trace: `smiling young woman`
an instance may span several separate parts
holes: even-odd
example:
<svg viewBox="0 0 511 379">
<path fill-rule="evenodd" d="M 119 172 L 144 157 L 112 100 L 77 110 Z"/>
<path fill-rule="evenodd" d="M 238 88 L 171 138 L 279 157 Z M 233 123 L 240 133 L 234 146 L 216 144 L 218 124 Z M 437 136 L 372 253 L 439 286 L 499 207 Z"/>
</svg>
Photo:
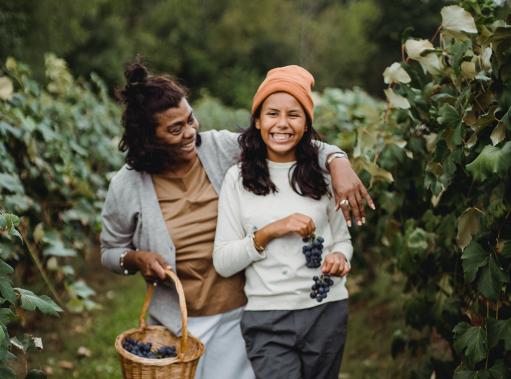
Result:
<svg viewBox="0 0 511 379">
<path fill-rule="evenodd" d="M 256 121 L 255 126 L 260 132 L 267 149 L 267 158 L 275 162 L 287 162 L 296 160 L 295 149 L 304 134 L 307 127 L 306 115 L 300 103 L 291 95 L 285 92 L 279 92 L 271 95 L 265 100 L 261 109 L 260 116 Z"/>
<path fill-rule="evenodd" d="M 286 66 L 270 70 L 254 96 L 251 126 L 240 135 L 242 151 L 240 163 L 230 168 L 226 175 L 220 195 L 213 261 L 216 269 L 222 276 L 229 277 L 244 272 L 246 279 L 245 290 L 248 300 L 242 316 L 241 327 L 249 358 L 257 378 L 279 379 L 284 377 L 310 379 L 333 379 L 338 377 L 346 334 L 348 293 L 345 284 L 353 249 L 351 243 L 346 221 L 336 214 L 335 202 L 328 189 L 328 180 L 320 165 L 317 135 L 312 127 L 313 113 L 312 88 L 314 77 L 300 66 Z M 303 238 L 310 238 L 312 232 L 321 237 L 325 252 L 321 265 L 307 266 Z M 334 276 L 328 279 L 328 296 L 318 298 L 310 291 L 313 278 L 319 279 L 322 274 Z"/>
</svg>

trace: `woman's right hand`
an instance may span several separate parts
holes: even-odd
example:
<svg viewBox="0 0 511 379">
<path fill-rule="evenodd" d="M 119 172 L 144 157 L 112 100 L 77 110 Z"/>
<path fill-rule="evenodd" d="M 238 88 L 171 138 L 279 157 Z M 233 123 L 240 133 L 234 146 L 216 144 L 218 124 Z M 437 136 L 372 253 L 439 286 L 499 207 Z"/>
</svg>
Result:
<svg viewBox="0 0 511 379">
<path fill-rule="evenodd" d="M 299 213 L 295 213 L 282 219 L 276 221 L 269 225 L 274 225 L 272 226 L 274 239 L 275 238 L 281 237 L 290 233 L 296 233 L 303 237 L 310 236 L 315 230 L 315 226 L 314 222 L 311 217 Z"/>
<path fill-rule="evenodd" d="M 157 280 L 164 280 L 166 275 L 164 271 L 172 268 L 163 258 L 160 254 L 154 252 L 142 251 L 129 251 L 124 258 L 124 265 L 128 270 L 135 269 L 139 270 L 144 277 L 146 281 L 153 283 Z"/>
<path fill-rule="evenodd" d="M 316 227 L 311 217 L 299 213 L 295 213 L 291 215 L 269 224 L 255 232 L 256 243 L 260 246 L 265 246 L 272 240 L 291 233 L 296 233 L 303 237 L 308 237 L 315 231 Z"/>
</svg>

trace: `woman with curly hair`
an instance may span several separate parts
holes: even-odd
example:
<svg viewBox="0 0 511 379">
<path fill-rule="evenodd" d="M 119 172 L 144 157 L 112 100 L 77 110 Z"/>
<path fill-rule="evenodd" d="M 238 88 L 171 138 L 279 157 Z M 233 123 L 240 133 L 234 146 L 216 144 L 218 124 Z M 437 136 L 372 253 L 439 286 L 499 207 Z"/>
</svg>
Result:
<svg viewBox="0 0 511 379">
<path fill-rule="evenodd" d="M 336 204 L 328 189 L 328 178 L 320 166 L 318 147 L 312 141 L 318 137 L 312 126 L 313 104 L 311 90 L 315 78 L 300 66 L 286 66 L 270 70 L 253 98 L 251 126 L 240 135 L 241 162 L 228 170 L 220 194 L 217 229 L 213 257 L 214 267 L 225 279 L 244 271 L 246 276 L 245 292 L 248 300 L 240 323 L 249 358 L 257 378 L 333 379 L 338 378 L 346 334 L 348 293 L 345 285 L 352 248 L 347 222 L 336 214 Z M 313 235 L 321 236 L 314 240 L 311 248 L 303 243 Z M 323 261 L 317 256 L 323 248 Z"/>
<path fill-rule="evenodd" d="M 126 155 L 126 163 L 111 181 L 102 213 L 103 226 L 101 236 L 102 263 L 113 272 L 129 275 L 139 272 L 148 282 L 156 284 L 165 277 L 164 270 L 170 267 L 176 271 L 183 285 L 189 314 L 188 326 L 191 333 L 203 341 L 206 349 L 197 369 L 196 378 L 248 379 L 254 376 L 247 357 L 239 326 L 240 317 L 247 300 L 243 290 L 245 280 L 243 272 L 225 278 L 217 274 L 212 263 L 213 244 L 216 228 L 218 196 L 225 173 L 239 158 L 238 134 L 227 131 L 215 131 L 199 132 L 199 123 L 187 99 L 187 91 L 173 79 L 165 75 L 152 75 L 141 63 L 132 63 L 125 72 L 126 84 L 118 94 L 124 106 L 122 122 L 124 132 L 119 147 Z M 337 196 L 346 199 L 357 199 L 368 194 L 343 154 L 337 147 L 319 144 L 319 162 L 324 169 L 327 161 Z M 157 284 L 149 311 L 151 322 L 165 326 L 176 333 L 180 333 L 180 314 L 175 288 Z M 360 220 L 363 212 L 361 204 L 353 202 Z"/>
</svg>

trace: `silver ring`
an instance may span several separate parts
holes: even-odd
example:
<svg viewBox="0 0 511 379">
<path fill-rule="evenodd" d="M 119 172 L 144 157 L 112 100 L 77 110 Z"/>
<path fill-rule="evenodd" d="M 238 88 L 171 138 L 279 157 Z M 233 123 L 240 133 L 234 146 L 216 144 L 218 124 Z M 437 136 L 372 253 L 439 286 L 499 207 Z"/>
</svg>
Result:
<svg viewBox="0 0 511 379">
<path fill-rule="evenodd" d="M 157 286 L 157 282 L 155 282 L 157 281 L 153 282 L 153 286 L 156 287 Z"/>
<path fill-rule="evenodd" d="M 346 199 L 344 199 L 340 201 L 339 204 L 340 206 L 344 206 L 349 205 L 349 201 Z"/>
</svg>

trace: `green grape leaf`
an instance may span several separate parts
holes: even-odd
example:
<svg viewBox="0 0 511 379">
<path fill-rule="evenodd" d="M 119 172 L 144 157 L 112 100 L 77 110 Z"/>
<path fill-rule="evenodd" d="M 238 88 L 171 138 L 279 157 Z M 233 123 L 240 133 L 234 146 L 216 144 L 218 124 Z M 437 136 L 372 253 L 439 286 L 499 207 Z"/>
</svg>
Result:
<svg viewBox="0 0 511 379">
<path fill-rule="evenodd" d="M 503 270 L 500 267 L 493 256 L 490 256 L 489 260 L 488 265 L 482 267 L 480 275 L 478 280 L 477 287 L 480 292 L 485 296 L 491 300 L 496 301 L 499 297 L 503 284 L 508 282 L 508 274 Z"/>
<path fill-rule="evenodd" d="M 511 318 L 504 320 L 487 319 L 487 326 L 489 347 L 493 348 L 497 345 L 499 341 L 503 341 L 506 350 L 511 352 Z"/>
<path fill-rule="evenodd" d="M 72 249 L 66 248 L 63 243 L 60 239 L 49 239 L 45 237 L 45 241 L 46 241 L 51 245 L 44 248 L 43 251 L 43 255 L 46 256 L 71 257 L 73 257 L 77 255 L 76 251 Z"/>
<path fill-rule="evenodd" d="M 497 360 L 489 370 L 490 376 L 491 379 L 508 379 L 509 377 L 509 372 L 504 361 L 500 360 Z"/>
<path fill-rule="evenodd" d="M 505 366 L 502 361 L 497 361 L 490 369 L 486 370 L 485 369 L 481 370 L 456 370 L 454 374 L 453 379 L 507 379 L 506 373 L 507 371 Z"/>
<path fill-rule="evenodd" d="M 4 340 L 8 337 L 6 331 L 6 329 L 4 325 L 0 325 L 0 344 L 3 344 Z"/>
<path fill-rule="evenodd" d="M 4 173 L 0 173 L 0 188 L 3 188 L 11 192 L 18 193 L 24 193 L 24 189 L 17 175 Z"/>
<path fill-rule="evenodd" d="M 479 181 L 483 181 L 492 176 L 506 172 L 511 166 L 511 141 L 509 141 L 501 148 L 489 145 L 485 146 L 477 158 L 466 166 L 467 171 L 471 174 L 474 179 Z"/>
<path fill-rule="evenodd" d="M 85 299 L 91 296 L 95 295 L 95 291 L 91 288 L 82 280 L 79 280 L 68 286 L 71 295 L 84 299 Z"/>
<path fill-rule="evenodd" d="M 58 312 L 64 311 L 51 299 L 47 295 L 37 296 L 32 292 L 28 290 L 20 288 L 16 288 L 16 291 L 20 294 L 21 300 L 21 307 L 26 310 L 31 311 L 37 309 L 43 313 L 58 316 Z"/>
<path fill-rule="evenodd" d="M 8 133 L 12 135 L 16 138 L 20 138 L 22 134 L 22 130 L 18 128 L 16 128 L 9 124 L 3 121 L 0 121 L 0 134 L 7 135 Z"/>
<path fill-rule="evenodd" d="M 12 282 L 9 277 L 4 276 L 0 276 L 0 292 L 1 296 L 7 300 L 13 305 L 16 301 L 16 294 L 12 286 Z"/>
<path fill-rule="evenodd" d="M 13 311 L 9 308 L 0 308 L 0 323 L 6 325 L 11 321 L 17 318 Z"/>
<path fill-rule="evenodd" d="M 12 274 L 14 271 L 14 269 L 9 265 L 2 260 L 0 260 L 0 277 L 1 275 Z"/>
<path fill-rule="evenodd" d="M 453 129 L 458 127 L 461 121 L 461 118 L 459 113 L 454 106 L 447 103 L 441 106 L 438 112 L 439 116 L 437 117 L 437 121 L 439 124 Z"/>
<path fill-rule="evenodd" d="M 488 343 L 485 329 L 481 326 L 471 326 L 465 322 L 457 324 L 453 330 L 454 334 L 454 342 L 453 346 L 458 353 L 464 353 L 467 358 L 474 364 L 476 364 L 485 359 L 488 353 Z"/>
<path fill-rule="evenodd" d="M 482 267 L 487 265 L 490 254 L 485 251 L 476 241 L 472 241 L 468 247 L 464 251 L 461 258 L 462 262 L 465 280 L 469 283 L 473 282 L 477 275 L 478 270 Z"/>
<path fill-rule="evenodd" d="M 477 209 L 473 208 L 467 208 L 464 212 L 458 219 L 457 232 L 457 238 L 456 236 L 457 243 L 461 250 L 464 250 L 471 241 L 473 236 L 479 232 L 480 228 L 480 213 Z"/>
</svg>

